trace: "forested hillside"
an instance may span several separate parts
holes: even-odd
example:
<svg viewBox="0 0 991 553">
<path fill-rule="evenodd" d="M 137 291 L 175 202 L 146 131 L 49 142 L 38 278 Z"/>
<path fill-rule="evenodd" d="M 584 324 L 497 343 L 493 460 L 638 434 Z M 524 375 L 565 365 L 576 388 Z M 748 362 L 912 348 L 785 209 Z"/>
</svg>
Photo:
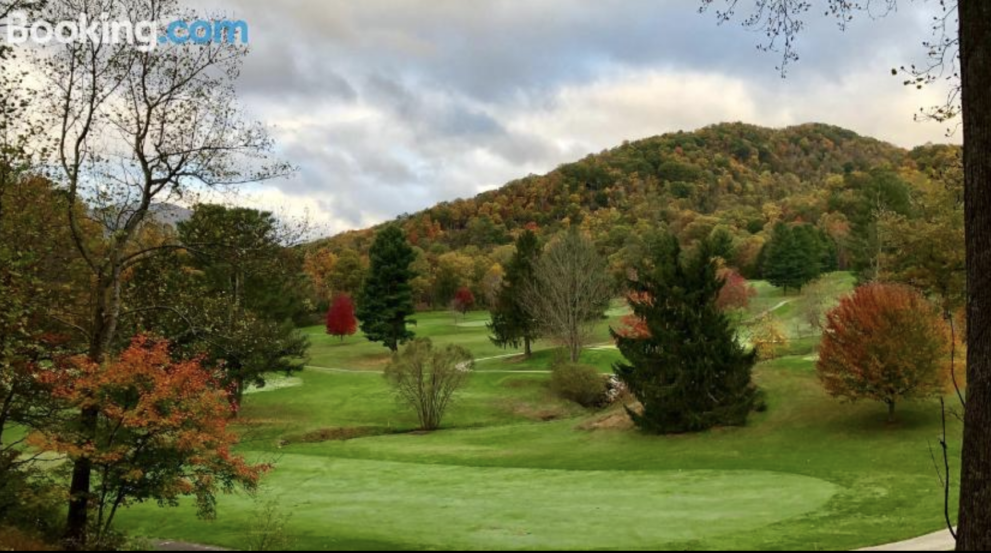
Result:
<svg viewBox="0 0 991 553">
<path fill-rule="evenodd" d="M 658 231 L 672 232 L 688 250 L 705 237 L 713 237 L 727 263 L 749 277 L 765 277 L 767 245 L 777 233 L 789 241 L 777 227 L 802 228 L 806 240 L 788 248 L 814 249 L 824 269 L 853 269 L 865 275 L 883 269 L 879 262 L 887 246 L 877 220 L 902 216 L 912 220 L 921 210 L 918 205 L 934 183 L 950 191 L 959 187 L 959 148 L 952 146 L 923 146 L 910 151 L 836 127 L 816 123 L 777 130 L 737 123 L 715 125 L 693 132 L 679 132 L 628 143 L 559 168 L 543 176 L 532 175 L 471 199 L 457 199 L 399 219 L 417 253 L 417 299 L 424 305 L 445 305 L 462 285 L 471 288 L 482 302 L 493 297 L 515 238 L 523 228 L 533 229 L 544 240 L 575 224 L 589 233 L 608 261 L 618 284 L 623 282 L 628 264 L 642 257 L 644 237 Z M 331 266 L 340 257 L 365 257 L 375 229 L 345 233 L 312 245 L 308 266 Z M 340 288 L 332 277 L 322 284 L 328 291 Z"/>
</svg>

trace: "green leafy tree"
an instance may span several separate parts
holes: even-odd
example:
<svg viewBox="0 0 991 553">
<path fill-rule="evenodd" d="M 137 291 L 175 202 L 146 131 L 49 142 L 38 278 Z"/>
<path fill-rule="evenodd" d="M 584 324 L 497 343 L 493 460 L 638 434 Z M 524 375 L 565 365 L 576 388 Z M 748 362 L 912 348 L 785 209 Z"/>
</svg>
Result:
<svg viewBox="0 0 991 553">
<path fill-rule="evenodd" d="M 612 332 L 619 348 L 628 362 L 615 364 L 615 373 L 642 405 L 642 412 L 628 408 L 629 414 L 639 428 L 647 432 L 660 434 L 702 431 L 720 425 L 744 425 L 758 400 L 758 391 L 751 379 L 751 372 L 756 362 L 756 354 L 745 350 L 737 340 L 729 320 L 716 303 L 724 283 L 717 275 L 717 269 L 709 244 L 701 244 L 696 255 L 686 261 L 681 260 L 681 251 L 676 239 L 670 238 L 653 245 L 652 267 L 643 269 L 629 284 L 632 291 L 630 303 L 635 316 L 644 321 L 647 334 L 634 336 Z"/>
<path fill-rule="evenodd" d="M 190 259 L 194 267 L 201 272 L 209 288 L 215 292 L 224 294 L 230 299 L 231 319 L 235 318 L 246 310 L 263 313 L 266 318 L 279 321 L 295 319 L 307 311 L 302 293 L 303 261 L 297 253 L 289 249 L 301 234 L 301 230 L 292 225 L 281 222 L 272 213 L 246 208 L 230 208 L 222 205 L 203 204 L 195 206 L 191 219 L 178 224 L 179 240 L 192 254 Z"/>
<path fill-rule="evenodd" d="M 359 253 L 352 249 L 346 249 L 339 254 L 336 263 L 330 273 L 329 280 L 332 288 L 335 293 L 342 293 L 354 297 L 359 293 L 366 273 L 366 267 Z"/>
<path fill-rule="evenodd" d="M 140 330 L 173 331 L 163 334 L 185 348 L 190 356 L 206 352 L 208 364 L 221 368 L 238 406 L 249 384 L 264 387 L 266 373 L 281 372 L 288 374 L 302 370 L 309 343 L 292 322 L 307 311 L 300 292 L 303 272 L 301 259 L 289 247 L 298 231 L 283 225 L 270 213 L 244 208 L 229 208 L 217 205 L 197 205 L 189 221 L 179 223 L 179 238 L 189 253 L 170 260 L 164 256 L 151 263 L 135 283 L 135 294 L 147 294 L 148 283 L 159 282 L 165 292 L 156 301 L 171 308 L 164 313 L 167 318 L 179 313 L 179 320 L 164 324 L 161 320 L 145 320 Z"/>
<path fill-rule="evenodd" d="M 397 353 L 399 346 L 414 338 L 414 333 L 407 328 L 408 324 L 415 322 L 409 318 L 415 311 L 411 281 L 416 276 L 410 267 L 415 259 L 414 252 L 401 228 L 391 225 L 379 232 L 370 250 L 370 269 L 359 298 L 357 313 L 361 328 L 368 340 L 381 343 L 392 351 Z"/>
<path fill-rule="evenodd" d="M 536 233 L 527 229 L 517 240 L 515 253 L 506 268 L 506 272 L 492 312 L 492 321 L 488 327 L 491 333 L 490 339 L 496 346 L 517 348 L 523 346 L 526 357 L 532 355 L 532 343 L 539 337 L 539 327 L 536 320 L 530 315 L 524 305 L 523 292 L 526 283 L 534 281 L 534 266 L 540 255 L 540 245 Z"/>
<path fill-rule="evenodd" d="M 852 192 L 853 204 L 847 209 L 849 218 L 853 224 L 850 239 L 850 248 L 853 255 L 853 267 L 862 281 L 869 281 L 878 279 L 884 271 L 883 263 L 885 252 L 893 248 L 892 239 L 879 222 L 884 219 L 899 215 L 908 215 L 911 211 L 910 187 L 898 174 L 886 169 L 879 169 L 866 173 L 855 173 L 846 177 L 846 186 Z"/>
</svg>

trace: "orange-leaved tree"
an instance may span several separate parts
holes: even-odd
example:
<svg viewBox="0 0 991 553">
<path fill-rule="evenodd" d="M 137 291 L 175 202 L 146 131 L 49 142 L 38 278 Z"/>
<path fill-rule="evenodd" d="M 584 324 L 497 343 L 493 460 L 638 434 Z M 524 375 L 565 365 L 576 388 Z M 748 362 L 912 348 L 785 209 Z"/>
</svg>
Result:
<svg viewBox="0 0 991 553">
<path fill-rule="evenodd" d="M 88 499 L 88 506 L 95 511 L 90 532 L 99 544 L 106 537 L 119 508 L 147 501 L 155 501 L 164 506 L 176 506 L 181 496 L 195 496 L 201 517 L 209 518 L 214 514 L 217 492 L 230 493 L 240 486 L 253 491 L 268 465 L 251 465 L 231 451 L 238 438 L 227 428 L 231 415 L 231 404 L 219 381 L 196 360 L 172 360 L 168 342 L 138 335 L 124 352 L 103 364 L 93 363 L 85 357 L 74 357 L 57 362 L 43 377 L 54 398 L 68 408 L 98 411 L 98 430 L 91 440 L 72 421 L 40 430 L 31 437 L 31 444 L 40 449 L 64 455 L 73 461 L 83 458 L 90 459 L 98 483 Z"/>
<path fill-rule="evenodd" d="M 949 329 L 938 308 L 915 289 L 902 285 L 872 284 L 858 288 L 853 294 L 842 299 L 839 305 L 827 315 L 827 325 L 823 338 L 817 370 L 819 378 L 830 395 L 851 400 L 866 399 L 882 402 L 889 407 L 889 421 L 893 420 L 897 403 L 907 399 L 920 399 L 939 395 L 947 390 L 949 375 L 949 357 L 951 342 Z"/>
</svg>

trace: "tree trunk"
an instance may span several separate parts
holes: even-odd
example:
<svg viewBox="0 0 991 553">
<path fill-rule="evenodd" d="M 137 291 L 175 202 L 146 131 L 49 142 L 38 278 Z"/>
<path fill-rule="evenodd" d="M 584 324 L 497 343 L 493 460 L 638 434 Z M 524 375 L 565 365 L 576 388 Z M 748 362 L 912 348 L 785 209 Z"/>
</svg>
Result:
<svg viewBox="0 0 991 553">
<path fill-rule="evenodd" d="M 887 422 L 890 424 L 894 423 L 896 419 L 895 420 L 896 402 L 892 401 L 887 402 L 888 408 L 888 418 Z"/>
<path fill-rule="evenodd" d="M 88 354 L 89 360 L 95 363 L 104 363 L 116 333 L 120 309 L 120 271 L 115 268 L 109 277 L 102 276 L 97 279 L 97 304 L 94 315 L 94 331 Z M 69 550 L 82 550 L 86 549 L 88 526 L 88 509 L 91 496 L 92 464 L 89 458 L 81 457 L 74 462 L 69 494 L 69 504 L 65 537 L 65 547 Z M 98 410 L 94 408 L 81 410 L 79 417 L 79 430 L 82 443 L 93 441 L 96 437 L 98 421 Z"/>
<path fill-rule="evenodd" d="M 67 550 L 74 551 L 85 550 L 87 541 L 88 513 L 90 498 L 92 464 L 88 457 L 81 457 L 74 463 L 70 488 L 69 505 L 65 538 L 65 546 Z M 80 413 L 80 430 L 86 437 L 93 437 L 95 433 L 98 413 L 95 409 L 86 409 Z"/>
<path fill-rule="evenodd" d="M 524 354 L 526 359 L 529 359 L 532 355 L 532 346 L 531 341 L 529 337 L 524 337 Z"/>
<path fill-rule="evenodd" d="M 966 241 L 968 284 L 968 382 L 961 478 L 958 547 L 960 551 L 986 551 L 991 549 L 991 334 L 991 211 L 991 3 L 987 0 L 960 0 L 959 7 L 961 54 L 965 185 Z"/>
</svg>

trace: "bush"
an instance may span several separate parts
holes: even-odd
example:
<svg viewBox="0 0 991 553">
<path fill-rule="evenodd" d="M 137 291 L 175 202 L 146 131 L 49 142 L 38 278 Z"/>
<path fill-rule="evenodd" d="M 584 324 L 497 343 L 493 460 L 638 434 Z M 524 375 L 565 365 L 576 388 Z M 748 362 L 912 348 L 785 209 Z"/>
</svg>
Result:
<svg viewBox="0 0 991 553">
<path fill-rule="evenodd" d="M 278 502 L 269 501 L 259 505 L 254 517 L 257 522 L 248 533 L 247 551 L 286 551 L 293 545 L 286 529 L 292 514 L 284 512 Z"/>
<path fill-rule="evenodd" d="M 25 535 L 55 541 L 61 535 L 63 518 L 62 510 L 63 494 L 57 483 L 56 479 L 62 476 L 57 470 L 46 472 L 29 467 L 15 467 L 16 451 L 0 452 L 0 526 L 20 529 Z"/>
<path fill-rule="evenodd" d="M 601 407 L 607 403 L 607 381 L 594 367 L 572 364 L 564 364 L 553 369 L 551 380 L 551 389 L 560 397 L 579 404 L 587 408 Z"/>
<path fill-rule="evenodd" d="M 36 537 L 15 528 L 0 526 L 0 551 L 55 551 L 57 548 Z"/>
<path fill-rule="evenodd" d="M 474 366 L 474 360 L 472 354 L 462 347 L 451 345 L 435 349 L 429 339 L 424 338 L 415 340 L 407 345 L 402 352 L 396 355 L 386 369 L 385 376 L 393 387 L 398 401 L 416 412 L 420 426 L 420 430 L 429 431 L 437 430 L 440 426 L 444 415 L 455 395 L 467 382 Z"/>
</svg>

